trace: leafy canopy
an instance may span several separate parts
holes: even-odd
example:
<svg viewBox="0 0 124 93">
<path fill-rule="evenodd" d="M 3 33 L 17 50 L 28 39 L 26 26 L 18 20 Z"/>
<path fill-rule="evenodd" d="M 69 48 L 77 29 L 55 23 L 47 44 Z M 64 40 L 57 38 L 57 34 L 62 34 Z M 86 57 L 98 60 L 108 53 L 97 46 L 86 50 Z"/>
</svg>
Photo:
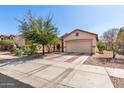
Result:
<svg viewBox="0 0 124 93">
<path fill-rule="evenodd" d="M 32 16 L 31 12 L 29 12 L 26 18 L 27 19 L 21 20 L 23 21 L 18 20 L 20 24 L 19 27 L 21 33 L 22 31 L 23 36 L 28 39 L 31 40 L 32 40 L 32 42 L 44 45 L 46 45 L 50 43 L 51 43 L 51 42 L 55 37 L 59 37 L 57 36 L 59 32 L 58 33 L 58 28 L 53 25 L 52 22 L 52 18 L 48 16 L 46 19 L 44 19 L 40 16 L 36 18 L 37 17 Z"/>
</svg>

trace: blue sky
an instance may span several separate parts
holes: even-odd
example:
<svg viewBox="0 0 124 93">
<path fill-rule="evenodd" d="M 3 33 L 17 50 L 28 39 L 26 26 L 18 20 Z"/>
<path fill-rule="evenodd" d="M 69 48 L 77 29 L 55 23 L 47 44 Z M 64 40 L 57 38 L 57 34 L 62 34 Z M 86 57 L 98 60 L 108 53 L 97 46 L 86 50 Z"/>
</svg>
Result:
<svg viewBox="0 0 124 93">
<path fill-rule="evenodd" d="M 77 28 L 89 31 L 95 33 L 96 33 L 100 36 L 101 36 L 103 32 L 111 28 L 117 28 L 124 27 L 124 6 L 88 6 L 84 5 L 80 6 L 48 6 L 43 5 L 39 6 L 0 6 L 0 34 L 19 34 L 18 23 L 16 20 L 17 19 L 23 19 L 28 12 L 30 10 L 31 10 L 33 15 L 36 16 L 40 16 L 44 17 L 44 18 L 50 14 L 53 16 L 53 23 L 58 27 L 60 31 L 60 35 L 64 34 L 65 33 L 70 32 Z"/>
</svg>

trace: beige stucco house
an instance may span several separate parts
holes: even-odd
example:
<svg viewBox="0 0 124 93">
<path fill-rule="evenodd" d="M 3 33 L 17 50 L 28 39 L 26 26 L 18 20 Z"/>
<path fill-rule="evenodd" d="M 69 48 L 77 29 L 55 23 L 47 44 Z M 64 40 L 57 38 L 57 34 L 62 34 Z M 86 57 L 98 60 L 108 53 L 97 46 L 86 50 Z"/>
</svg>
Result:
<svg viewBox="0 0 124 93">
<path fill-rule="evenodd" d="M 83 30 L 77 29 L 75 29 L 75 30 L 69 33 L 64 35 L 60 38 L 62 38 L 62 50 L 66 52 L 74 52 L 85 53 L 92 54 L 96 53 L 97 49 L 98 35 L 94 33 L 88 32 Z"/>
</svg>

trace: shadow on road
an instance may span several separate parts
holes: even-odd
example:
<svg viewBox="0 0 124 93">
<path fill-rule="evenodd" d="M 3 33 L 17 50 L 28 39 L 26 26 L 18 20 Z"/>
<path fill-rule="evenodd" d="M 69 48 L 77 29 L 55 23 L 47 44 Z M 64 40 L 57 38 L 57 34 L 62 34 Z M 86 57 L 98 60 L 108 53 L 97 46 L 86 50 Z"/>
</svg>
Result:
<svg viewBox="0 0 124 93">
<path fill-rule="evenodd" d="M 0 88 L 34 88 L 30 85 L 26 84 L 14 79 L 9 77 L 5 75 L 0 73 Z"/>
<path fill-rule="evenodd" d="M 24 63 L 31 60 L 40 59 L 44 57 L 42 56 L 38 54 L 39 55 L 34 55 L 22 57 L 18 58 L 8 59 L 3 59 L 1 60 L 0 58 L 0 67 L 12 64 L 19 64 Z"/>
</svg>

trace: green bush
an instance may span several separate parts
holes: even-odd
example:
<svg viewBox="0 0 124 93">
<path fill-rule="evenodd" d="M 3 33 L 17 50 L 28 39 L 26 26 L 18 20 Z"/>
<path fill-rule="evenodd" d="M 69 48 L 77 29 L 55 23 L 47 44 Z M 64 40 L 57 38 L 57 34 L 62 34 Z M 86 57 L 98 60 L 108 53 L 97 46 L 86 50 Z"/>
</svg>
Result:
<svg viewBox="0 0 124 93">
<path fill-rule="evenodd" d="M 118 51 L 119 54 L 124 54 L 124 49 L 120 48 Z"/>
<path fill-rule="evenodd" d="M 27 44 L 23 46 L 25 56 L 26 55 L 30 55 L 35 53 L 37 48 L 36 44 Z"/>
<path fill-rule="evenodd" d="M 27 45 L 28 44 L 24 45 L 22 49 L 13 49 L 12 52 L 13 53 L 18 56 L 21 55 L 31 55 L 35 53 L 37 48 L 36 45 L 37 44 L 29 44 Z"/>
<path fill-rule="evenodd" d="M 21 49 L 15 49 L 14 52 L 15 55 L 20 56 L 24 54 L 24 51 Z"/>
<path fill-rule="evenodd" d="M 13 40 L 0 40 L 0 50 L 12 50 L 10 49 L 14 48 L 15 41 Z"/>
<path fill-rule="evenodd" d="M 29 49 L 25 50 L 22 51 L 24 51 L 24 55 L 31 55 L 35 53 L 33 50 Z"/>
<path fill-rule="evenodd" d="M 6 44 L 14 44 L 16 42 L 13 40 L 0 40 L 0 43 L 1 45 Z"/>
<path fill-rule="evenodd" d="M 32 44 L 27 44 L 23 46 L 23 49 L 29 49 L 31 45 Z"/>
<path fill-rule="evenodd" d="M 103 51 L 105 48 L 105 44 L 104 43 L 100 41 L 100 43 L 99 41 L 97 46 L 98 48 L 100 53 L 103 53 Z"/>
<path fill-rule="evenodd" d="M 17 48 L 13 48 L 9 51 L 12 53 L 14 53 L 16 49 Z"/>
</svg>

